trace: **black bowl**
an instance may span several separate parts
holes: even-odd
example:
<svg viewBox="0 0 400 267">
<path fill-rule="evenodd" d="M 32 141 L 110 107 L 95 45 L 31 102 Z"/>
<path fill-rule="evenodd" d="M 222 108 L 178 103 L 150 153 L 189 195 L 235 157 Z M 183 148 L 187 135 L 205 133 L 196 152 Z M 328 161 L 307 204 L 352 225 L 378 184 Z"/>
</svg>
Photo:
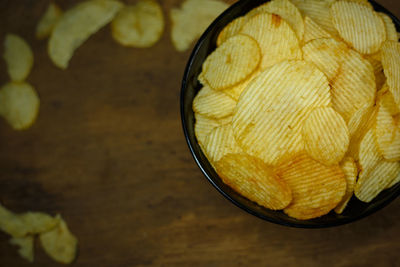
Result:
<svg viewBox="0 0 400 267">
<path fill-rule="evenodd" d="M 364 203 L 358 200 L 353 196 L 344 212 L 339 215 L 333 212 L 315 219 L 303 221 L 292 218 L 288 216 L 281 211 L 273 211 L 258 205 L 244 197 L 223 183 L 203 153 L 197 141 L 194 131 L 194 114 L 192 110 L 192 103 L 195 96 L 201 87 L 197 78 L 201 71 L 202 65 L 206 58 L 216 47 L 216 38 L 225 25 L 234 19 L 245 14 L 252 9 L 269 0 L 242 0 L 233 5 L 217 18 L 209 27 L 201 37 L 195 47 L 192 53 L 186 68 L 183 79 L 181 93 L 181 116 L 184 133 L 190 150 L 196 162 L 205 176 L 214 187 L 223 195 L 233 203 L 244 210 L 260 218 L 277 224 L 294 227 L 311 228 L 321 228 L 341 225 L 358 220 L 371 214 L 383 208 L 396 198 L 400 193 L 400 184 L 382 192 L 371 203 Z M 373 1 L 370 1 L 376 10 L 388 14 L 393 20 L 399 32 L 400 27 L 400 23 L 397 18 L 382 6 Z"/>
</svg>

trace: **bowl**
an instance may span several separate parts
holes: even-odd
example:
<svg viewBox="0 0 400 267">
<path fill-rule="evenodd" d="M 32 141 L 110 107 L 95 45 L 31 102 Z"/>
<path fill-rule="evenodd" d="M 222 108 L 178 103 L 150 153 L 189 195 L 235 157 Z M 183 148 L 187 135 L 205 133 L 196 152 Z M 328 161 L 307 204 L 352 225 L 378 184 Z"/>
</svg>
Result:
<svg viewBox="0 0 400 267">
<path fill-rule="evenodd" d="M 268 2 L 268 0 L 241 0 L 229 8 L 223 13 L 211 24 L 198 41 L 193 51 L 187 64 L 182 83 L 181 96 L 180 103 L 182 124 L 185 137 L 191 153 L 195 161 L 207 179 L 220 193 L 234 204 L 249 213 L 267 221 L 281 225 L 293 227 L 308 228 L 320 228 L 337 226 L 356 221 L 369 215 L 383 208 L 396 198 L 400 193 L 400 184 L 382 192 L 370 203 L 364 203 L 358 200 L 353 196 L 343 214 L 337 214 L 332 211 L 328 214 L 318 218 L 303 221 L 292 218 L 288 216 L 281 211 L 273 211 L 259 205 L 249 200 L 238 193 L 225 184 L 224 184 L 203 153 L 197 141 L 194 130 L 194 114 L 192 110 L 192 103 L 195 96 L 202 87 L 197 78 L 201 71 L 202 65 L 206 58 L 216 47 L 216 40 L 219 32 L 231 21 L 236 18 L 245 14 L 252 9 L 263 3 Z M 370 1 L 376 11 L 383 12 L 389 15 L 393 20 L 398 31 L 400 31 L 400 21 L 392 14 L 382 6 L 373 1 Z"/>
</svg>

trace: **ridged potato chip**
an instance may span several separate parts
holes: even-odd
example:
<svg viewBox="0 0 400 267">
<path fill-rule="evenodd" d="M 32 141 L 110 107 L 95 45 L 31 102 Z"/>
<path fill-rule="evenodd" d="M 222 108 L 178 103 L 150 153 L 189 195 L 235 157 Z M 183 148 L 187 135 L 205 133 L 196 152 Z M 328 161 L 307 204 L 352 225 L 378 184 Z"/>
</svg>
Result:
<svg viewBox="0 0 400 267">
<path fill-rule="evenodd" d="M 372 67 L 373 67 L 376 85 L 377 90 L 380 90 L 382 87 L 386 82 L 386 78 L 383 71 L 383 67 L 381 62 L 382 61 L 377 59 L 372 55 L 367 55 L 365 58 L 369 61 Z"/>
<path fill-rule="evenodd" d="M 12 245 L 18 246 L 18 252 L 20 256 L 30 262 L 34 262 L 34 238 L 31 234 L 23 237 L 12 237 L 9 242 Z"/>
<path fill-rule="evenodd" d="M 382 63 L 384 72 L 387 79 L 387 83 L 390 91 L 392 94 L 397 105 L 400 107 L 400 44 L 396 42 L 392 41 L 386 41 L 382 47 L 381 51 L 382 59 Z"/>
<path fill-rule="evenodd" d="M 304 35 L 303 42 L 306 43 L 310 41 L 315 39 L 326 38 L 332 38 L 332 36 L 313 20 L 309 17 L 305 15 L 304 22 Z"/>
<path fill-rule="evenodd" d="M 78 240 L 69 230 L 67 225 L 63 219 L 59 216 L 56 217 L 59 222 L 57 227 L 49 231 L 40 234 L 39 236 L 40 242 L 47 255 L 48 255 L 54 260 L 61 263 L 68 264 L 72 262 L 75 258 L 77 253 Z"/>
<path fill-rule="evenodd" d="M 195 124 L 194 128 L 196 137 L 199 143 L 202 147 L 204 147 L 204 143 L 206 138 L 211 131 L 215 128 L 222 125 L 226 124 L 231 123 L 232 117 L 233 116 L 229 116 L 219 120 L 213 119 L 203 115 L 196 113 L 195 114 Z"/>
<path fill-rule="evenodd" d="M 389 112 L 391 116 L 395 116 L 400 114 L 400 110 L 398 106 L 396 104 L 393 97 L 392 93 L 391 93 L 387 84 L 384 84 L 382 88 L 378 93 L 377 100 L 377 104 L 381 103 L 380 104 L 385 107 L 385 109 Z"/>
<path fill-rule="evenodd" d="M 378 52 L 386 38 L 386 34 L 385 25 L 381 17 L 370 7 L 364 4 L 351 1 L 337 1 L 332 4 L 331 8 L 332 20 L 341 37 L 355 49 L 362 54 L 370 54 Z"/>
<path fill-rule="evenodd" d="M 213 119 L 220 119 L 228 116 L 232 114 L 234 109 L 236 105 L 236 101 L 234 100 L 224 93 L 219 91 L 214 90 L 207 86 L 204 86 L 198 93 L 195 97 L 193 101 L 193 110 L 197 113 L 207 116 Z"/>
<path fill-rule="evenodd" d="M 203 77 L 214 90 L 222 90 L 238 84 L 250 76 L 258 67 L 261 59 L 261 53 L 260 48 L 254 39 L 246 35 L 239 34 L 230 38 L 209 55 L 203 64 Z"/>
<path fill-rule="evenodd" d="M 345 176 L 346 182 L 346 192 L 339 204 L 334 209 L 336 213 L 340 214 L 343 212 L 351 198 L 354 192 L 354 188 L 356 181 L 358 173 L 358 170 L 355 162 L 353 158 L 349 157 L 347 157 L 343 159 L 343 160 L 340 164 L 340 166 Z"/>
<path fill-rule="evenodd" d="M 237 18 L 232 21 L 222 29 L 218 36 L 217 41 L 217 46 L 219 46 L 228 39 L 239 33 L 243 26 L 248 20 L 248 18 L 247 16 L 243 16 Z"/>
<path fill-rule="evenodd" d="M 371 127 L 368 131 L 364 136 L 360 144 L 359 149 L 359 158 L 358 162 L 360 167 L 360 171 L 359 178 L 366 176 L 377 166 L 380 161 L 382 161 L 382 157 L 378 149 L 378 146 L 374 135 L 374 131 Z"/>
<path fill-rule="evenodd" d="M 395 26 L 392 20 L 389 16 L 384 13 L 379 12 L 378 14 L 382 19 L 384 23 L 386 31 L 386 40 L 393 41 L 398 41 L 397 31 Z"/>
<path fill-rule="evenodd" d="M 47 8 L 36 27 L 36 38 L 39 39 L 43 39 L 49 36 L 50 36 L 51 33 L 54 27 L 62 15 L 62 11 L 59 6 L 54 3 L 50 3 Z"/>
<path fill-rule="evenodd" d="M 8 34 L 5 36 L 4 47 L 4 52 L 3 57 L 7 65 L 7 70 L 11 81 L 20 82 L 25 80 L 28 76 L 32 68 L 34 59 L 32 51 L 30 47 L 26 41 L 17 35 L 13 34 Z"/>
<path fill-rule="evenodd" d="M 205 31 L 212 21 L 226 9 L 230 6 L 222 1 L 214 0 L 185 0 L 180 8 L 171 8 L 170 15 L 172 23 L 171 36 L 172 42 L 177 51 L 186 51 L 194 41 L 201 36 L 201 34 Z"/>
<path fill-rule="evenodd" d="M 261 13 L 253 16 L 248 21 L 242 28 L 240 32 L 241 33 L 248 35 L 254 38 L 260 46 L 262 58 L 260 64 L 261 70 L 263 70 L 280 62 L 291 59 L 301 59 L 301 51 L 298 38 L 287 22 L 282 19 L 279 15 L 267 13 Z"/>
<path fill-rule="evenodd" d="M 326 107 L 324 108 L 320 108 L 314 109 L 303 123 L 302 131 L 302 135 L 305 145 L 305 149 L 309 156 L 318 161 L 326 165 L 331 165 L 339 163 L 343 158 L 349 146 L 349 132 L 346 124 L 340 114 L 330 107 Z"/>
<path fill-rule="evenodd" d="M 121 2 L 114 0 L 88 0 L 78 4 L 72 8 L 66 11 L 55 26 L 50 37 L 48 45 L 48 52 L 50 57 L 54 64 L 62 69 L 66 69 L 75 50 L 85 42 L 91 35 L 95 33 L 101 28 L 112 20 L 118 11 L 122 8 L 123 4 Z"/>
<path fill-rule="evenodd" d="M 385 189 L 388 189 L 396 185 L 396 184 L 400 182 L 400 171 L 398 174 L 392 181 Z"/>
<path fill-rule="evenodd" d="M 37 117 L 39 111 L 40 101 L 36 91 L 30 84 L 26 83 L 16 83 L 12 82 L 5 85 L 0 89 L 0 103 L 2 103 L 0 106 L 0 115 L 7 120 L 7 121 L 14 129 L 19 130 L 27 129 L 33 124 Z"/>
<path fill-rule="evenodd" d="M 242 195 L 260 205 L 273 210 L 279 210 L 284 208 L 291 202 L 292 198 L 291 190 L 285 182 L 275 175 L 271 168 L 265 164 L 262 160 L 243 153 L 237 154 L 229 154 L 221 158 L 216 164 L 216 170 L 223 181 L 226 184 Z"/>
<path fill-rule="evenodd" d="M 338 165 L 326 166 L 314 160 L 304 153 L 300 153 L 285 160 L 276 168 L 276 172 L 279 177 L 288 184 L 292 191 L 292 202 L 284 210 L 285 213 L 294 218 L 301 220 L 306 220 L 322 216 L 328 213 L 337 206 L 345 194 L 346 190 L 346 182 L 344 174 Z"/>
<path fill-rule="evenodd" d="M 324 74 L 313 65 L 302 61 L 284 61 L 266 70 L 253 80 L 242 94 L 236 107 L 232 121 L 233 129 L 236 139 L 245 152 L 260 158 L 270 165 L 274 165 L 286 154 L 301 151 L 304 147 L 301 135 L 301 129 L 303 122 L 314 108 L 325 107 L 331 105 L 330 87 Z"/>
<path fill-rule="evenodd" d="M 244 90 L 245 90 L 252 80 L 256 78 L 260 73 L 261 71 L 258 69 L 252 73 L 250 77 L 238 84 L 230 88 L 224 90 L 222 91 L 233 99 L 237 101 L 239 100 L 240 96 Z"/>
<path fill-rule="evenodd" d="M 112 35 L 115 40 L 122 45 L 132 47 L 138 47 L 143 48 L 152 46 L 161 38 L 164 28 L 164 18 L 162 9 L 159 3 L 153 0 L 142 0 L 131 6 L 125 6 L 119 11 L 111 23 Z"/>
</svg>

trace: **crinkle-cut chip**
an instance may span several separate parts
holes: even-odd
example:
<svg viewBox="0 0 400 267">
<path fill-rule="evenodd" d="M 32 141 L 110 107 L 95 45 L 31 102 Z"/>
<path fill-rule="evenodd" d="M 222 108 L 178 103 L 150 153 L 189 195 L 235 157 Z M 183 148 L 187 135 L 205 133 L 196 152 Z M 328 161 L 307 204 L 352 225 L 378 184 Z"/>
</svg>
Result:
<svg viewBox="0 0 400 267">
<path fill-rule="evenodd" d="M 303 124 L 302 131 L 302 135 L 305 145 L 305 149 L 309 156 L 318 161 L 326 165 L 331 165 L 339 163 L 343 158 L 349 146 L 349 132 L 346 124 L 340 114 L 330 107 L 325 107 L 323 108 L 318 108 L 313 110 Z"/>
<path fill-rule="evenodd" d="M 153 46 L 161 38 L 164 28 L 164 18 L 162 9 L 159 3 L 153 0 L 142 0 L 131 6 L 125 6 L 119 11 L 111 23 L 112 31 L 112 35 L 115 40 L 122 45 L 132 47 L 137 47 L 144 48 Z"/>
<path fill-rule="evenodd" d="M 391 181 L 385 189 L 388 189 L 394 186 L 398 183 L 400 182 L 400 170 L 399 172 L 395 178 Z"/>
<path fill-rule="evenodd" d="M 377 118 L 375 126 L 375 133 L 376 139 L 378 146 L 380 152 L 384 158 L 390 161 L 396 161 L 400 160 L 400 129 L 391 114 L 390 108 L 387 107 L 383 101 L 383 95 L 378 103 L 378 111 Z"/>
<path fill-rule="evenodd" d="M 40 234 L 39 237 L 41 244 L 47 255 L 48 255 L 54 260 L 61 263 L 68 264 L 72 262 L 75 259 L 77 252 L 78 239 L 71 233 L 66 224 L 64 220 L 58 215 L 57 218 L 59 222 L 57 227 L 49 231 Z"/>
<path fill-rule="evenodd" d="M 218 15 L 220 15 L 223 11 L 229 7 L 229 5 L 219 0 L 185 0 L 180 8 L 172 8 L 170 11 L 170 15 L 172 23 L 171 37 L 173 44 L 178 51 L 186 51 L 194 41 L 201 36 L 201 35 Z"/>
<path fill-rule="evenodd" d="M 19 36 L 14 34 L 6 34 L 4 42 L 4 52 L 3 57 L 7 65 L 7 70 L 11 81 L 20 82 L 27 78 L 32 68 L 34 59 L 32 51 L 28 43 L 23 39 Z"/>
<path fill-rule="evenodd" d="M 370 63 L 373 68 L 375 77 L 376 87 L 378 90 L 382 88 L 386 81 L 386 78 L 383 71 L 383 67 L 381 61 L 372 55 L 368 55 L 364 57 L 370 62 Z"/>
<path fill-rule="evenodd" d="M 261 65 L 261 70 L 283 61 L 293 59 L 301 59 L 302 56 L 298 38 L 287 22 L 282 19 L 279 15 L 264 12 L 253 16 L 248 21 L 243 27 L 240 32 L 254 38 L 260 46 L 262 57 L 260 67 Z"/>
<path fill-rule="evenodd" d="M 287 159 L 277 166 L 275 171 L 280 178 L 288 184 L 292 191 L 292 202 L 284 210 L 285 213 L 294 218 L 301 220 L 305 220 L 319 217 L 328 213 L 337 206 L 345 194 L 346 190 L 346 182 L 344 174 L 338 164 L 330 166 L 324 165 L 314 160 L 303 152 Z"/>
<path fill-rule="evenodd" d="M 291 0 L 292 3 L 300 10 L 303 15 L 303 17 L 308 16 L 321 26 L 321 27 L 332 35 L 337 35 L 336 30 L 332 22 L 330 11 L 330 6 L 337 0 Z"/>
<path fill-rule="evenodd" d="M 333 39 L 317 39 L 309 42 L 303 46 L 303 55 L 305 60 L 314 63 L 328 78 L 332 87 L 332 100 L 333 108 L 340 113 L 347 123 L 356 111 L 368 104 L 373 104 L 375 97 L 376 87 L 373 69 L 370 63 L 359 54 L 353 50 L 349 49 L 346 45 Z"/>
<path fill-rule="evenodd" d="M 252 73 L 250 77 L 238 84 L 230 88 L 224 90 L 223 92 L 225 93 L 235 100 L 238 101 L 242 92 L 244 91 L 253 79 L 257 77 L 260 73 L 261 71 L 258 69 Z"/>
<path fill-rule="evenodd" d="M 386 31 L 386 40 L 393 41 L 398 41 L 397 31 L 395 26 L 392 20 L 387 14 L 380 12 L 378 12 L 378 14 L 382 19 L 384 23 Z"/>
<path fill-rule="evenodd" d="M 234 113 L 232 122 L 234 134 L 240 146 L 248 153 L 264 160 L 267 164 L 274 165 L 286 154 L 299 152 L 305 148 L 301 135 L 301 128 L 304 121 L 314 108 L 330 106 L 330 89 L 326 76 L 312 64 L 302 61 L 284 61 L 266 70 L 253 80 L 241 95 Z"/>
<path fill-rule="evenodd" d="M 195 124 L 194 129 L 197 140 L 200 145 L 200 146 L 204 147 L 204 143 L 206 138 L 211 131 L 216 127 L 220 126 L 220 122 L 219 121 L 197 113 L 195 113 Z"/>
<path fill-rule="evenodd" d="M 332 36 L 313 20 L 309 17 L 305 15 L 304 22 L 304 35 L 303 42 L 306 43 L 310 41 L 315 39 L 326 38 L 332 38 Z"/>
<path fill-rule="evenodd" d="M 26 83 L 16 83 L 12 82 L 5 85 L 0 89 L 0 115 L 5 118 L 12 127 L 17 130 L 21 130 L 29 128 L 33 124 L 37 117 L 39 111 L 40 101 L 36 91 L 30 84 Z"/>
<path fill-rule="evenodd" d="M 51 59 L 55 65 L 63 69 L 67 68 L 70 60 L 75 50 L 85 42 L 91 35 L 95 33 L 101 28 L 112 20 L 118 11 L 122 8 L 123 4 L 121 2 L 114 0 L 88 0 L 78 4 L 65 12 L 58 22 L 55 26 L 50 37 L 48 45 L 48 52 Z"/>
<path fill-rule="evenodd" d="M 335 207 L 335 212 L 339 214 L 343 212 L 351 198 L 353 194 L 356 181 L 358 173 L 358 170 L 355 162 L 353 158 L 349 157 L 347 157 L 343 159 L 343 160 L 340 164 L 340 166 L 345 176 L 346 182 L 346 192 L 340 203 Z"/>
<path fill-rule="evenodd" d="M 209 55 L 203 64 L 203 77 L 214 90 L 222 90 L 235 85 L 243 81 L 251 75 L 258 67 L 261 59 L 261 53 L 260 48 L 257 43 L 253 38 L 242 34 L 238 34 L 230 38 Z"/>
<path fill-rule="evenodd" d="M 18 252 L 20 256 L 30 262 L 34 262 L 34 238 L 31 234 L 23 237 L 12 237 L 9 242 L 12 245 L 18 246 Z"/>
<path fill-rule="evenodd" d="M 386 77 L 390 92 L 391 92 L 397 105 L 400 107 L 400 43 L 392 41 L 386 41 L 382 47 L 381 52 L 383 69 Z"/>
<path fill-rule="evenodd" d="M 228 116 L 232 114 L 234 109 L 236 105 L 236 101 L 231 98 L 223 92 L 214 90 L 207 86 L 205 86 L 200 90 L 196 96 L 193 101 L 193 108 L 194 112 L 207 116 L 214 119 L 220 119 Z"/>
<path fill-rule="evenodd" d="M 221 126 L 214 128 L 211 132 L 207 137 L 204 144 L 205 153 L 212 164 L 216 163 L 219 160 L 225 155 L 233 153 L 239 153 L 243 151 L 238 145 L 233 134 L 231 124 L 226 124 Z"/>
<path fill-rule="evenodd" d="M 239 33 L 245 23 L 247 22 L 248 18 L 249 17 L 244 16 L 236 18 L 232 21 L 222 29 L 218 36 L 217 41 L 217 46 L 219 46 L 228 39 L 234 36 Z"/>
<path fill-rule="evenodd" d="M 396 179 L 399 174 L 400 170 L 400 162 L 392 162 L 382 159 L 371 171 L 364 174 L 361 172 L 354 189 L 355 194 L 358 199 L 364 202 L 369 202 L 373 200 L 380 192 L 387 188 L 388 184 L 389 186 L 393 180 Z"/>
<path fill-rule="evenodd" d="M 373 7 L 369 1 L 367 0 L 345 0 L 347 1 L 361 4 L 371 9 L 373 9 Z"/>
<path fill-rule="evenodd" d="M 381 17 L 372 9 L 364 4 L 362 4 L 350 1 L 336 1 L 331 7 L 332 20 L 337 30 L 342 38 L 360 53 L 365 54 L 370 54 L 378 52 L 386 38 L 386 32 L 384 23 Z"/>
<path fill-rule="evenodd" d="M 389 112 L 391 116 L 395 116 L 399 114 L 400 114 L 400 110 L 398 106 L 397 106 L 395 102 L 392 94 L 389 90 L 389 88 L 386 82 L 378 93 L 377 100 L 377 104 L 380 103 L 381 103 L 381 105 L 385 107 L 385 109 Z"/>
<path fill-rule="evenodd" d="M 377 143 L 375 138 L 373 129 L 370 129 L 365 135 L 362 140 L 360 144 L 359 151 L 359 158 L 360 172 L 359 176 L 362 177 L 362 176 L 366 176 L 377 166 L 380 161 L 382 161 L 382 157 L 379 151 Z"/>
<path fill-rule="evenodd" d="M 370 130 L 374 127 L 376 120 L 377 113 L 378 109 L 374 106 L 369 106 L 369 105 L 362 108 L 355 113 L 350 120 L 348 124 L 348 127 L 351 138 L 350 137 L 350 142 L 347 154 L 353 158 L 358 161 L 359 157 L 360 145 L 366 134 Z"/>
<path fill-rule="evenodd" d="M 216 171 L 223 181 L 226 184 L 245 197 L 255 202 L 260 205 L 273 210 L 279 210 L 284 208 L 292 201 L 291 189 L 283 180 L 276 176 L 270 166 L 266 165 L 261 159 L 242 153 L 236 154 L 228 154 L 221 158 L 216 164 Z"/>
<path fill-rule="evenodd" d="M 50 3 L 47 8 L 45 12 L 39 21 L 36 28 L 36 38 L 39 39 L 43 39 L 49 36 L 51 33 L 54 27 L 62 15 L 62 11 L 58 5 L 54 3 Z"/>
</svg>

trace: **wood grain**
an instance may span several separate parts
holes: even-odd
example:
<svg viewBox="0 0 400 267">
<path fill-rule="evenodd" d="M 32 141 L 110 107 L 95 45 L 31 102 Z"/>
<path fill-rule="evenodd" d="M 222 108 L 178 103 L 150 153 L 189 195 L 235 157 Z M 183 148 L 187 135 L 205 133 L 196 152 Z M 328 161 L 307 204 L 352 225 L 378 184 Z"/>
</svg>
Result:
<svg viewBox="0 0 400 267">
<path fill-rule="evenodd" d="M 28 80 L 37 88 L 41 99 L 40 117 L 32 128 L 22 132 L 14 131 L 0 120 L 0 201 L 14 211 L 40 210 L 53 214 L 61 213 L 80 240 L 79 256 L 73 266 L 309 266 L 399 266 L 400 234 L 400 201 L 396 200 L 386 208 L 361 221 L 340 227 L 317 230 L 293 229 L 275 225 L 258 219 L 235 207 L 212 188 L 200 172 L 188 150 L 181 127 L 179 108 L 180 83 L 190 52 L 177 53 L 169 40 L 169 22 L 161 41 L 150 49 L 125 48 L 114 42 L 110 36 L 109 27 L 102 29 L 77 50 L 67 71 L 62 71 L 53 66 L 46 53 L 46 42 L 34 40 L 35 25 L 49 2 L 42 0 L 0 0 L 0 45 L 6 32 L 16 33 L 24 37 L 33 47 L 35 58 L 34 68 Z M 0 266 L 59 266 L 47 257 L 36 243 L 35 264 L 28 264 L 18 256 L 15 248 L 8 244 L 8 236 L 0 232 Z M 400 5 L 397 1 L 381 0 L 382 4 L 399 16 Z M 179 4 L 180 0 L 164 0 L 162 5 L 165 11 Z M 4 63 L 0 60 L 0 83 L 7 82 Z M 79 1 L 56 1 L 65 9 Z"/>
</svg>

